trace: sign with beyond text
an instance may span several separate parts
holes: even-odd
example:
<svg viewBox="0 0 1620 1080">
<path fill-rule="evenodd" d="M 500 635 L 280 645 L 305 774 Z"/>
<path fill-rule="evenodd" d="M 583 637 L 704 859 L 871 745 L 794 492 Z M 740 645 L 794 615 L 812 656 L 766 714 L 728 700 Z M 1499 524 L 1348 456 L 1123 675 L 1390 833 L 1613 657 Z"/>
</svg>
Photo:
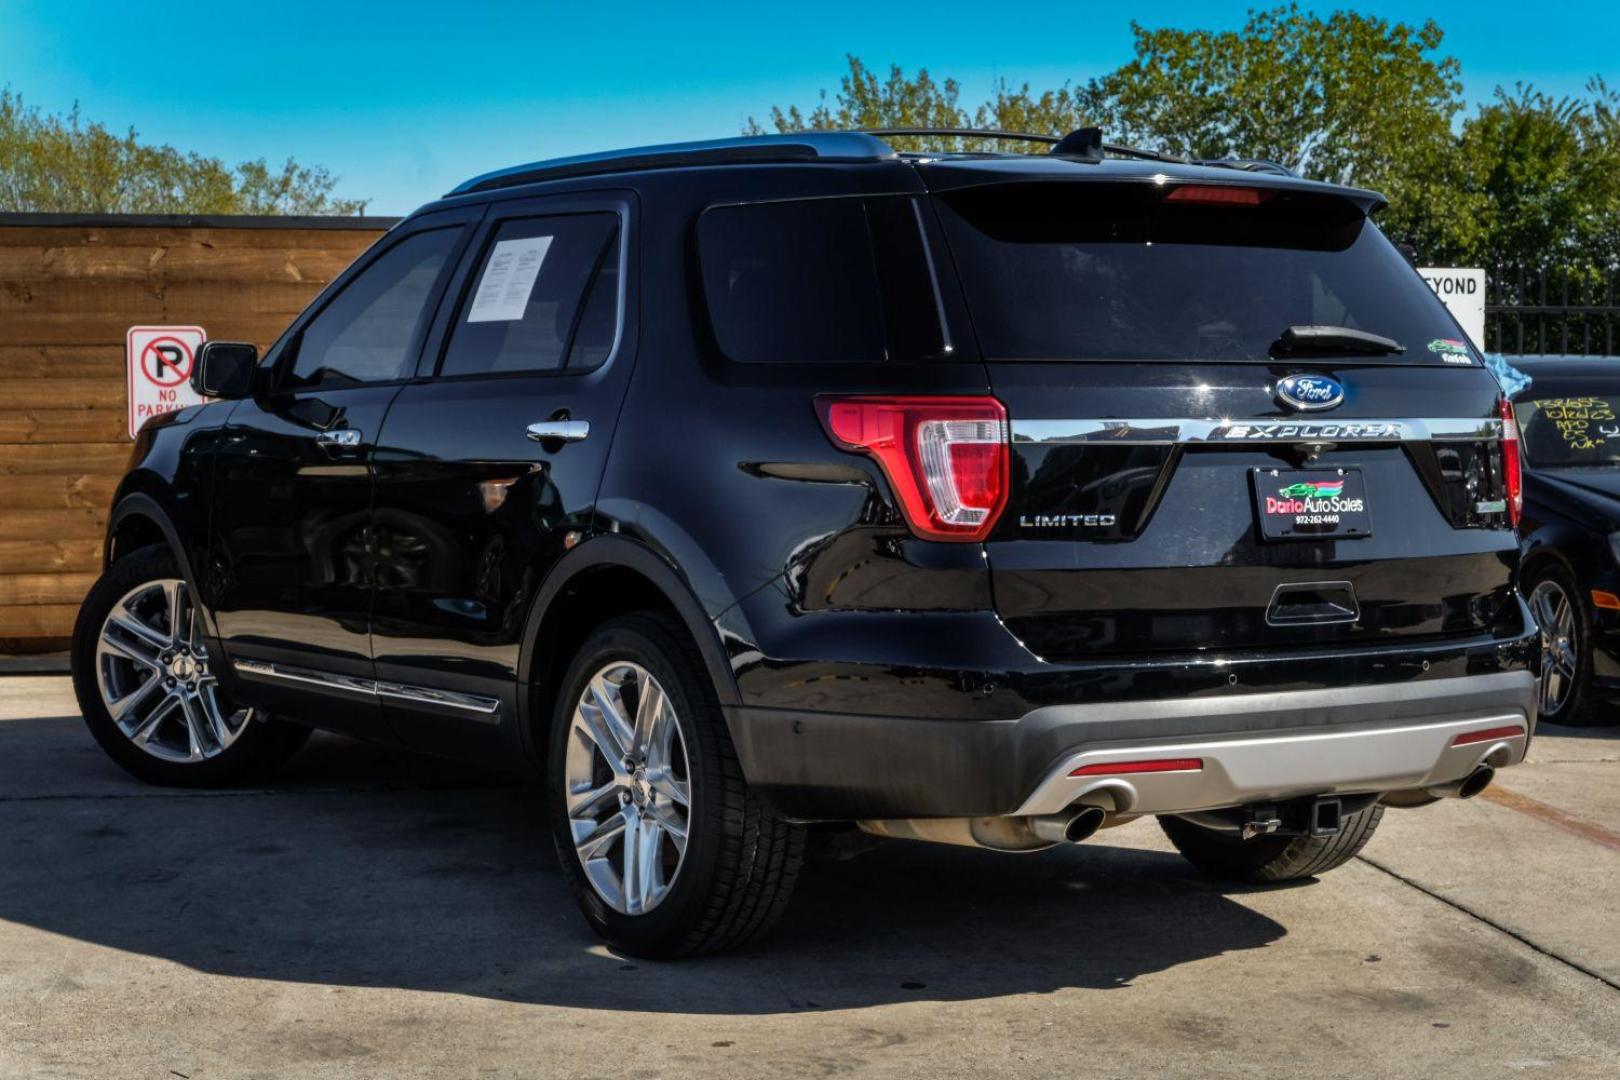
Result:
<svg viewBox="0 0 1620 1080">
<path fill-rule="evenodd" d="M 1458 321 L 1476 349 L 1483 351 L 1485 336 L 1485 273 L 1483 269 L 1469 268 L 1419 268 L 1419 273 Z"/>
<path fill-rule="evenodd" d="M 128 429 L 132 439 L 146 419 L 206 401 L 191 388 L 190 377 L 206 335 L 202 328 L 191 326 L 138 326 L 129 328 L 126 336 L 128 395 Z"/>
</svg>

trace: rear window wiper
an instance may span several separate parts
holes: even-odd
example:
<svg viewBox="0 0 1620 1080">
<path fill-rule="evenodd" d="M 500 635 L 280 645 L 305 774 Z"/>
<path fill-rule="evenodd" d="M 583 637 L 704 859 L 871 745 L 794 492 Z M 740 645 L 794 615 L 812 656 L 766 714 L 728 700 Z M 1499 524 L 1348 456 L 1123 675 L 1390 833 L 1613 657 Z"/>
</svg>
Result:
<svg viewBox="0 0 1620 1080">
<path fill-rule="evenodd" d="M 1404 346 L 1390 338 L 1349 327 L 1325 325 L 1296 325 L 1287 327 L 1269 348 L 1273 356 L 1309 354 L 1367 354 L 1378 355 L 1399 354 L 1405 351 Z"/>
</svg>

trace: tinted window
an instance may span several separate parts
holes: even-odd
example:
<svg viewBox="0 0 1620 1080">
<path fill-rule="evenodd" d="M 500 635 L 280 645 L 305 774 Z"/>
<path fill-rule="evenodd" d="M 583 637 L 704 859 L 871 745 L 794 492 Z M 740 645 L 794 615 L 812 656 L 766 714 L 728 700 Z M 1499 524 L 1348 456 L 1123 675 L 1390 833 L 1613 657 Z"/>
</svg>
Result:
<svg viewBox="0 0 1620 1080">
<path fill-rule="evenodd" d="M 698 225 L 704 291 L 716 339 L 724 354 L 739 362 L 874 362 L 931 358 L 946 354 L 945 306 L 928 263 L 923 222 L 917 203 L 910 198 L 852 199 L 840 198 L 715 207 L 704 213 Z"/>
<path fill-rule="evenodd" d="M 308 323 L 299 336 L 291 379 L 292 386 L 327 384 L 346 385 L 399 379 L 414 373 L 414 348 L 430 294 L 459 236 L 460 228 L 444 228 L 418 233 L 398 242 L 372 262 Z"/>
<path fill-rule="evenodd" d="M 610 212 L 512 220 L 501 225 L 486 251 L 451 334 L 441 370 L 443 376 L 553 370 L 565 367 L 589 367 L 601 363 L 611 351 L 617 327 L 618 217 Z"/>
<path fill-rule="evenodd" d="M 1404 259 L 1354 205 L 1336 196 L 1260 191 L 1258 205 L 1223 205 L 1165 199 L 1175 188 L 1149 184 L 1041 183 L 977 187 L 942 196 L 941 215 L 986 360 L 1169 360 L 1266 361 L 1283 330 L 1296 324 L 1347 327 L 1394 339 L 1406 348 L 1395 362 L 1468 363 L 1473 354 L 1440 304 Z"/>
</svg>

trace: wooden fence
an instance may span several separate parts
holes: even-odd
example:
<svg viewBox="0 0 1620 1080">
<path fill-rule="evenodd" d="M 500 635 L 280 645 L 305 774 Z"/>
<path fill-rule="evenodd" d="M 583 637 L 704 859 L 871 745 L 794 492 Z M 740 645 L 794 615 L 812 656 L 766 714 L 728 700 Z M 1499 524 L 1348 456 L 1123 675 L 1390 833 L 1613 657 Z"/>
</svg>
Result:
<svg viewBox="0 0 1620 1080">
<path fill-rule="evenodd" d="M 100 544 L 112 495 L 128 459 L 125 335 L 131 325 L 198 325 L 213 339 L 254 341 L 265 349 L 315 294 L 393 223 L 391 218 L 216 218 L 43 215 L 0 215 L 0 653 L 42 651 L 64 647 L 81 599 L 98 574 Z"/>
</svg>

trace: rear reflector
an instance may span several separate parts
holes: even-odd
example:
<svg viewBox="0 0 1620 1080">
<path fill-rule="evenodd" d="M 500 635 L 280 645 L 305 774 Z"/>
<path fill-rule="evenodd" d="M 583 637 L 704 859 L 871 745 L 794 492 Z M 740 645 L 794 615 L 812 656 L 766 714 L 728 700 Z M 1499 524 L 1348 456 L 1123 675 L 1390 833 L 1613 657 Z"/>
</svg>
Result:
<svg viewBox="0 0 1620 1080">
<path fill-rule="evenodd" d="M 1590 594 L 1593 605 L 1599 609 L 1612 610 L 1620 610 L 1620 596 L 1605 590 L 1591 589 Z"/>
<path fill-rule="evenodd" d="M 1010 452 L 1006 408 L 994 397 L 818 397 L 817 409 L 830 438 L 843 449 L 868 454 L 880 464 L 911 530 L 920 537 L 933 540 L 978 541 L 988 536 L 1005 506 L 1010 488 Z"/>
<path fill-rule="evenodd" d="M 1512 403 L 1504 396 L 1500 402 L 1500 414 L 1503 422 L 1502 435 L 1502 452 L 1507 504 L 1510 524 L 1517 528 L 1521 518 L 1523 506 L 1522 466 L 1518 430 Z"/>
<path fill-rule="evenodd" d="M 1165 197 L 1165 202 L 1172 202 L 1230 206 L 1258 206 L 1273 195 L 1274 191 L 1245 187 L 1206 185 L 1187 185 L 1173 188 Z"/>
<path fill-rule="evenodd" d="M 1180 772 L 1201 771 L 1204 762 L 1199 758 L 1184 758 L 1100 763 L 1078 767 L 1070 773 L 1070 777 L 1131 774 L 1161 772 Z"/>
<path fill-rule="evenodd" d="M 1453 739 L 1451 745 L 1454 747 L 1523 736 L 1525 731 L 1524 727 L 1517 725 L 1511 725 L 1460 734 Z"/>
</svg>

